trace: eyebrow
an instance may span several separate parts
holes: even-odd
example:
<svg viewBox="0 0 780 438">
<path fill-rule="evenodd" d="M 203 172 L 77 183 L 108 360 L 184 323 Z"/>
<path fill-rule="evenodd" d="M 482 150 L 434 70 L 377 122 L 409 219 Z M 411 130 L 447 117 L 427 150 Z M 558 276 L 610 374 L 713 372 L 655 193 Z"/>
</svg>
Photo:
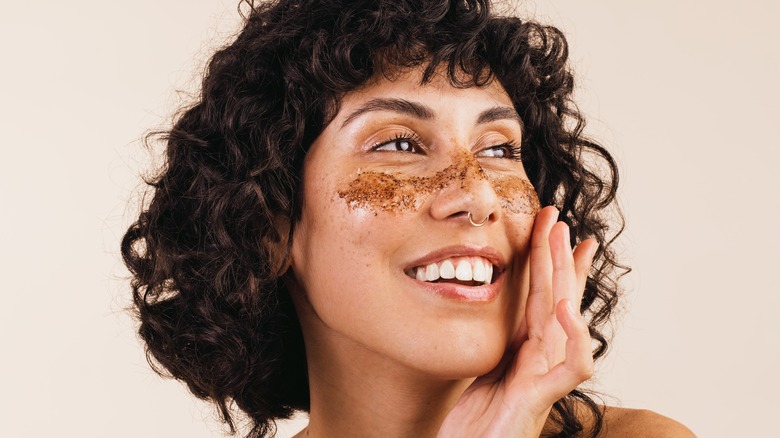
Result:
<svg viewBox="0 0 780 438">
<path fill-rule="evenodd" d="M 376 98 L 372 99 L 349 115 L 342 124 L 342 128 L 359 116 L 370 111 L 389 111 L 407 114 L 416 118 L 428 120 L 434 118 L 434 112 L 430 107 L 403 99 L 389 98 Z"/>
<path fill-rule="evenodd" d="M 496 106 L 480 113 L 477 120 L 476 125 L 483 124 L 499 120 L 509 119 L 518 121 L 522 126 L 522 120 L 514 108 L 503 106 Z"/>
<path fill-rule="evenodd" d="M 373 111 L 390 111 L 409 115 L 418 119 L 429 120 L 435 118 L 435 113 L 433 109 L 423 104 L 402 99 L 392 98 L 376 98 L 370 100 L 347 116 L 342 124 L 342 128 L 358 117 L 365 113 Z M 493 121 L 509 119 L 518 121 L 522 126 L 522 121 L 514 108 L 506 106 L 496 106 L 480 113 L 476 122 L 477 125 L 488 123 Z"/>
</svg>

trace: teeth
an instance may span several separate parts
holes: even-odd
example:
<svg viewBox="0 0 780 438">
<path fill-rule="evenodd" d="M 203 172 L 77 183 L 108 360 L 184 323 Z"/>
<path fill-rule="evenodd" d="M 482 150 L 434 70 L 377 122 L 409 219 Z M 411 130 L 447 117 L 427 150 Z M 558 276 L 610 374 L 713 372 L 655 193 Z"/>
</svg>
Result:
<svg viewBox="0 0 780 438">
<path fill-rule="evenodd" d="M 455 272 L 455 276 L 458 280 L 465 281 L 472 281 L 472 268 L 470 263 L 465 260 L 461 260 L 458 264 Z"/>
<path fill-rule="evenodd" d="M 446 279 L 451 279 L 455 278 L 455 271 L 453 263 L 449 260 L 446 260 L 441 263 L 441 266 L 439 270 L 439 274 L 441 278 Z"/>
<path fill-rule="evenodd" d="M 426 267 L 426 280 L 429 281 L 434 281 L 438 279 L 440 275 L 440 271 L 437 265 L 435 264 L 431 264 Z"/>
<path fill-rule="evenodd" d="M 493 265 L 488 261 L 479 257 L 463 257 L 454 259 L 447 259 L 440 262 L 418 267 L 413 270 L 408 271 L 408 275 L 413 277 L 420 281 L 432 282 L 440 279 L 451 279 L 455 278 L 461 281 L 471 281 L 480 282 L 484 284 L 491 284 L 493 272 Z"/>
<path fill-rule="evenodd" d="M 474 281 L 478 281 L 483 282 L 486 280 L 485 275 L 485 263 L 479 262 L 473 264 L 473 269 L 472 276 Z"/>
</svg>

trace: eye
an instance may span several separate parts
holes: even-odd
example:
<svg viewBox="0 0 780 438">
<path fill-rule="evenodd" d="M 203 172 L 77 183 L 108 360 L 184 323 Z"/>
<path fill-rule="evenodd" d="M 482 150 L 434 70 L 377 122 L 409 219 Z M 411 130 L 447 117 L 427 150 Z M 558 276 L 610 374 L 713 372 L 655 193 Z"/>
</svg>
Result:
<svg viewBox="0 0 780 438">
<path fill-rule="evenodd" d="M 502 158 L 507 158 L 515 160 L 519 160 L 520 158 L 521 147 L 513 142 L 512 141 L 488 147 L 477 152 L 476 157 Z"/>
<path fill-rule="evenodd" d="M 390 140 L 386 141 L 380 142 L 373 146 L 371 150 L 378 151 L 402 152 L 419 153 L 424 153 L 420 145 L 421 141 L 415 134 L 409 133 L 407 134 L 400 134 Z"/>
</svg>

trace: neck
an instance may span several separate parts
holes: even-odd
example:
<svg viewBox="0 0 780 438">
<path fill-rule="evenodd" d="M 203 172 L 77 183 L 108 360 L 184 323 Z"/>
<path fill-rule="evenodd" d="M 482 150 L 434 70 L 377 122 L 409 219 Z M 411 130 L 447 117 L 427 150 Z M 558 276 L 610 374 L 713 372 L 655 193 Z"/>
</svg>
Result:
<svg viewBox="0 0 780 438">
<path fill-rule="evenodd" d="M 435 437 L 443 420 L 467 386 L 471 383 L 471 379 L 459 380 L 449 380 L 438 378 L 410 368 L 356 344 L 351 340 L 327 330 L 317 318 L 303 323 L 321 325 L 314 330 L 303 329 L 306 334 L 306 347 L 311 401 L 309 425 L 306 432 L 311 437 L 323 438 L 338 437 Z"/>
</svg>

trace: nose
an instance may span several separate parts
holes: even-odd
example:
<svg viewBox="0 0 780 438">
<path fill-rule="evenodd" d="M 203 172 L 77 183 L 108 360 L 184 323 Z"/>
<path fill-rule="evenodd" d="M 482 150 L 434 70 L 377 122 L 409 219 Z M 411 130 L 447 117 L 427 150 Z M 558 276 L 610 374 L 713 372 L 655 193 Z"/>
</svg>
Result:
<svg viewBox="0 0 780 438">
<path fill-rule="evenodd" d="M 489 225 L 499 220 L 501 213 L 498 197 L 491 182 L 478 163 L 475 157 L 469 153 L 466 157 L 459 159 L 464 163 L 457 163 L 453 176 L 434 196 L 430 209 L 431 216 L 437 220 L 447 220 L 456 221 L 464 225 L 475 226 Z"/>
</svg>

